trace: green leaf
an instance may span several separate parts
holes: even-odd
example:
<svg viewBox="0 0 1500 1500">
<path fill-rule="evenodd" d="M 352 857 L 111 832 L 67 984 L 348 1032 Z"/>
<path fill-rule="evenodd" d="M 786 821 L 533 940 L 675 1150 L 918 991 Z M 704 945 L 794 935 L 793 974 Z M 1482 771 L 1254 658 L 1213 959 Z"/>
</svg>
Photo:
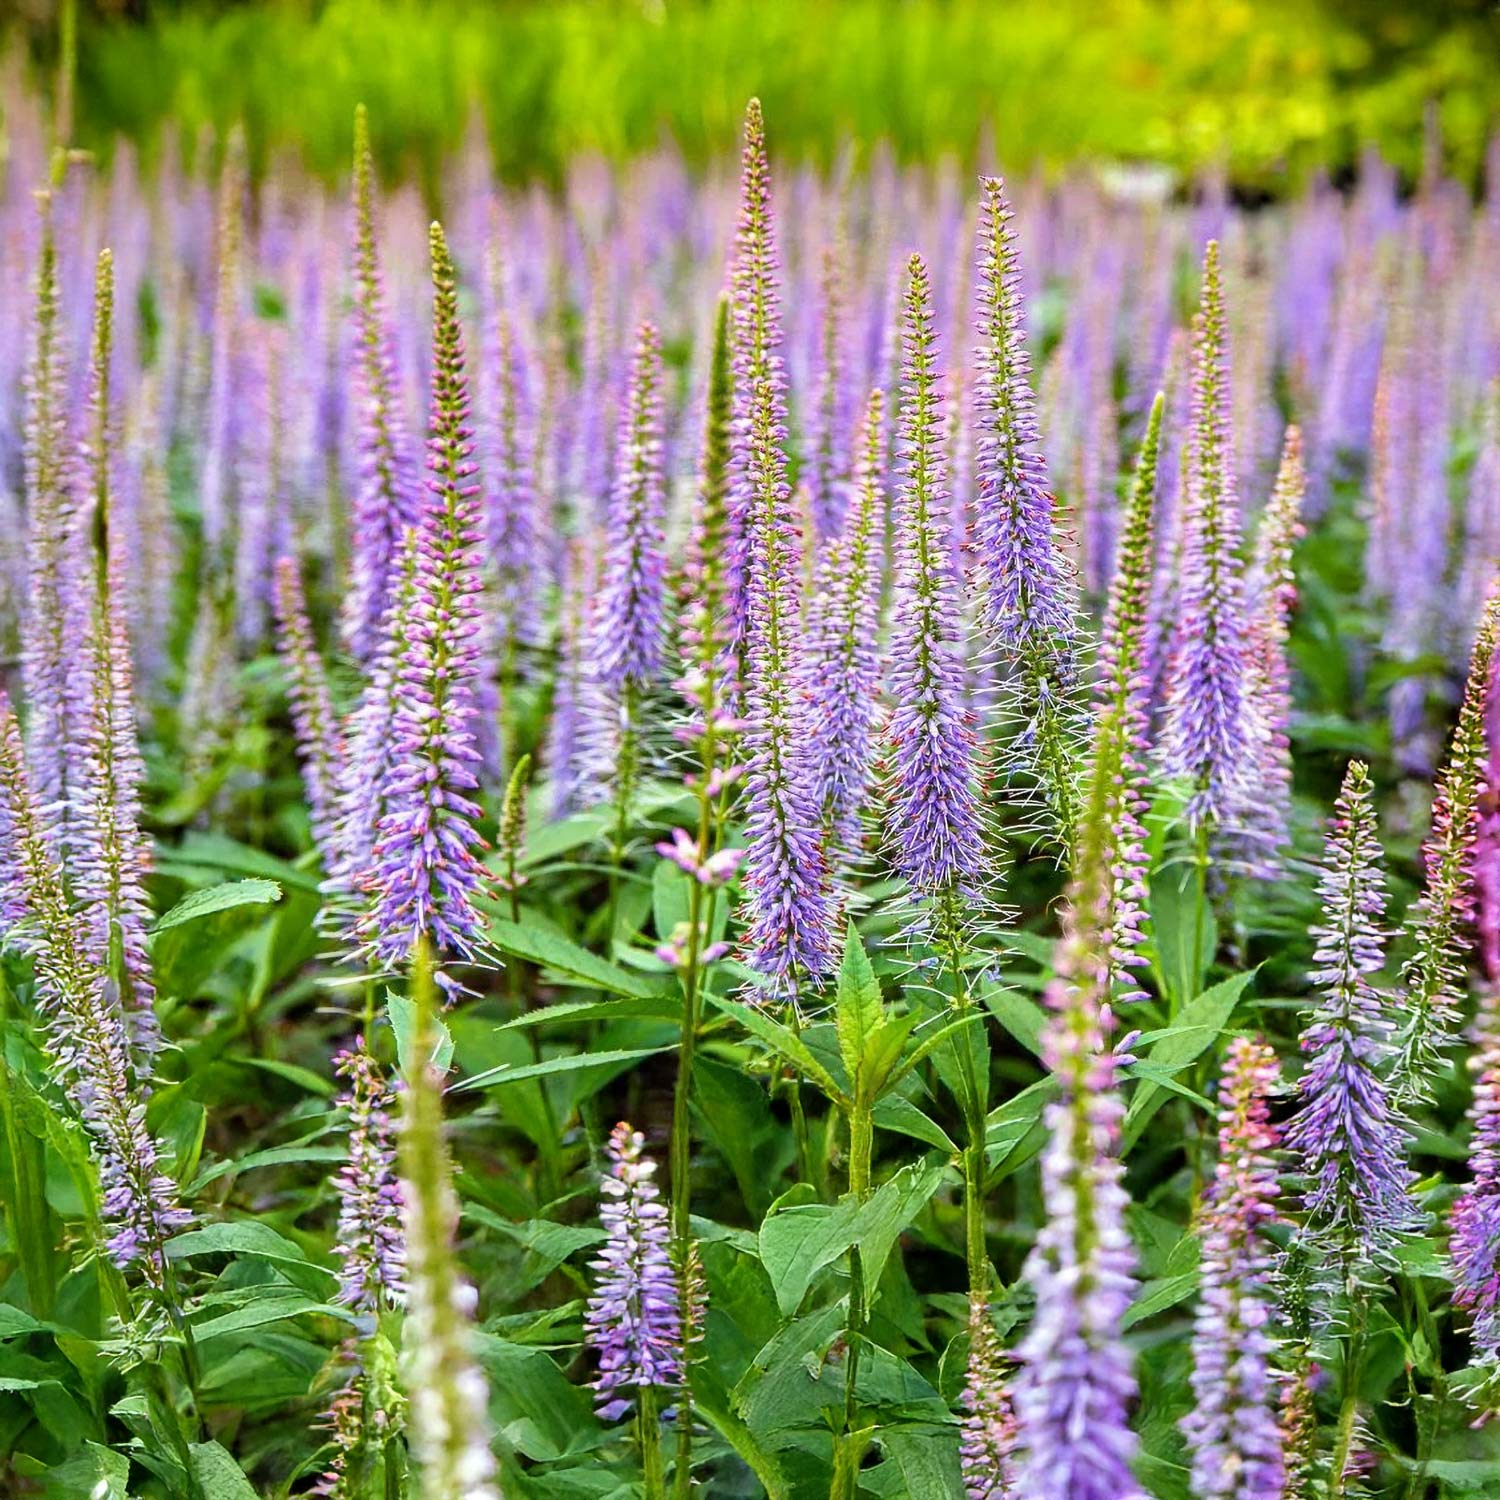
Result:
<svg viewBox="0 0 1500 1500">
<path fill-rule="evenodd" d="M 983 1016 L 976 1012 L 972 1012 L 956 1019 L 925 1035 L 914 1050 L 904 1058 L 889 1080 L 889 1086 L 893 1087 L 931 1053 L 944 1044 L 965 1028 L 983 1025 Z"/>
<path fill-rule="evenodd" d="M 1151 926 L 1160 974 L 1170 997 L 1180 1003 L 1201 990 L 1217 945 L 1217 927 L 1210 902 L 1200 901 L 1197 867 L 1184 861 L 1163 866 L 1152 878 L 1150 893 Z"/>
<path fill-rule="evenodd" d="M 803 1041 L 788 1028 L 775 1021 L 760 1009 L 711 994 L 708 999 L 719 1009 L 739 1021 L 743 1028 L 777 1053 L 803 1076 L 821 1089 L 832 1101 L 846 1100 L 845 1092 L 832 1075 L 814 1056 Z"/>
<path fill-rule="evenodd" d="M 348 1156 L 348 1146 L 342 1143 L 318 1144 L 306 1142 L 265 1149 L 239 1158 L 221 1161 L 201 1171 L 186 1190 L 186 1197 L 192 1198 L 207 1185 L 224 1176 L 275 1165 L 314 1163 L 343 1162 Z"/>
<path fill-rule="evenodd" d="M 882 1448 L 896 1464 L 902 1480 L 901 1494 L 908 1500 L 964 1500 L 965 1492 L 959 1460 L 959 1443 L 957 1429 L 909 1425 L 887 1427 L 880 1432 L 879 1439 Z"/>
<path fill-rule="evenodd" d="M 192 1325 L 193 1336 L 198 1343 L 205 1343 L 211 1339 L 245 1331 L 313 1312 L 345 1320 L 351 1318 L 348 1309 L 329 1305 L 292 1287 L 267 1283 L 252 1288 L 256 1294 L 242 1306 Z"/>
<path fill-rule="evenodd" d="M 668 859 L 661 859 L 656 863 L 652 880 L 653 919 L 656 933 L 664 941 L 670 938 L 677 927 L 688 923 L 693 880 L 685 871 Z"/>
<path fill-rule="evenodd" d="M 1021 1164 L 1011 1158 L 1022 1154 L 1017 1150 L 1032 1132 L 1041 1132 L 1044 1108 L 1057 1096 L 1057 1081 L 1050 1076 L 1039 1080 L 990 1113 L 986 1127 L 986 1159 L 990 1172 Z"/>
<path fill-rule="evenodd" d="M 760 1258 L 770 1278 L 783 1316 L 792 1317 L 817 1274 L 858 1243 L 868 1282 L 874 1286 L 899 1233 L 908 1226 L 936 1190 L 945 1173 L 942 1164 L 932 1163 L 903 1167 L 862 1205 L 847 1197 L 836 1205 L 795 1203 L 783 1208 L 774 1205 L 761 1226 L 759 1237 Z"/>
<path fill-rule="evenodd" d="M 277 1266 L 301 1288 L 315 1292 L 338 1278 L 332 1270 L 308 1260 L 301 1248 L 264 1223 L 253 1221 L 237 1221 L 213 1224 L 178 1235 L 166 1243 L 166 1254 L 170 1260 L 180 1261 L 206 1254 L 240 1255 L 267 1261 Z"/>
<path fill-rule="evenodd" d="M 1034 1000 L 1022 992 L 1004 985 L 987 985 L 980 994 L 985 1005 L 1012 1037 L 1035 1056 L 1040 1057 L 1042 1053 L 1041 1039 L 1045 1013 Z"/>
<path fill-rule="evenodd" d="M 460 1092 L 518 1082 L 526 1079 L 571 1073 L 595 1067 L 612 1068 L 617 1072 L 627 1065 L 649 1056 L 672 1049 L 671 1044 L 653 1047 L 605 1050 L 581 1053 L 518 1066 L 501 1065 L 488 1069 L 452 1085 L 450 1092 Z"/>
<path fill-rule="evenodd" d="M 253 1487 L 230 1453 L 216 1441 L 192 1444 L 188 1453 L 192 1474 L 202 1492 L 203 1500 L 260 1500 Z"/>
<path fill-rule="evenodd" d="M 869 1040 L 881 1027 L 884 1017 L 880 985 L 874 974 L 855 926 L 850 922 L 838 979 L 836 1007 L 836 1027 L 840 1053 L 857 1097 L 866 1099 L 864 1069 Z"/>
<path fill-rule="evenodd" d="M 505 1022 L 496 1029 L 503 1031 L 537 1028 L 579 1021 L 641 1019 L 679 1021 L 682 1014 L 682 1002 L 680 998 L 664 994 L 657 994 L 650 997 L 637 999 L 622 997 L 601 1001 L 562 1002 L 540 1006 Z"/>
<path fill-rule="evenodd" d="M 191 892 L 152 925 L 152 935 L 158 934 L 217 913 L 245 906 L 273 904 L 281 899 L 283 889 L 276 881 L 253 878 L 228 882 Z"/>
<path fill-rule="evenodd" d="M 551 972 L 592 988 L 635 998 L 651 998 L 659 994 L 659 988 L 642 977 L 617 966 L 556 933 L 497 917 L 491 919 L 489 931 L 492 941 L 501 952 L 521 957 Z"/>
<path fill-rule="evenodd" d="M 955 1156 L 960 1149 L 938 1124 L 913 1103 L 901 1095 L 889 1094 L 876 1103 L 873 1109 L 874 1124 L 883 1129 L 903 1134 Z"/>
<path fill-rule="evenodd" d="M 1162 1277 L 1146 1283 L 1123 1317 L 1121 1328 L 1128 1329 L 1157 1314 L 1191 1299 L 1199 1287 L 1199 1271 L 1195 1270 Z"/>
<path fill-rule="evenodd" d="M 320 894 L 320 877 L 315 871 L 299 869 L 290 863 L 219 833 L 190 831 L 179 844 L 160 846 L 155 867 L 158 873 L 193 882 L 201 878 L 201 872 L 207 870 L 235 875 L 266 878 L 285 887 L 296 887 L 314 895 Z"/>
<path fill-rule="evenodd" d="M 1223 1033 L 1241 996 L 1255 976 L 1255 970 L 1238 973 L 1205 991 L 1184 1008 L 1173 1026 L 1158 1033 L 1148 1059 L 1153 1067 L 1176 1072 L 1194 1063 Z M 1125 1120 L 1122 1138 L 1122 1152 L 1130 1149 L 1166 1098 L 1166 1091 L 1160 1082 L 1144 1081 L 1137 1086 Z"/>
<path fill-rule="evenodd" d="M 399 1070 L 403 1076 L 409 1076 L 414 1060 L 411 1055 L 416 1022 L 416 1007 L 412 1000 L 393 991 L 387 991 L 387 1007 L 396 1043 Z M 451 1066 L 454 1053 L 454 1041 L 448 1028 L 439 1015 L 429 1018 L 436 1034 L 430 1062 L 440 1076 L 445 1076 Z"/>
</svg>

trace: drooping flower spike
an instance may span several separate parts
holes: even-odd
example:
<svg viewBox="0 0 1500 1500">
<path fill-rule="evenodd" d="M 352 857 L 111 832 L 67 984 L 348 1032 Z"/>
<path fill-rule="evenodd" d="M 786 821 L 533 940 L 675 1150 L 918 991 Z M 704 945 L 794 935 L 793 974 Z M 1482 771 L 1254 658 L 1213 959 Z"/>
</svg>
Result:
<svg viewBox="0 0 1500 1500">
<path fill-rule="evenodd" d="M 1277 1410 L 1277 1379 L 1272 1365 L 1277 1307 L 1274 1277 L 1277 1249 L 1268 1231 L 1277 1214 L 1276 1132 L 1270 1121 L 1270 1100 L 1279 1085 L 1279 1067 L 1269 1045 L 1242 1037 L 1231 1042 L 1219 1091 L 1219 1157 L 1202 1224 L 1202 1289 L 1194 1327 L 1192 1390 L 1197 1403 L 1181 1423 L 1192 1455 L 1193 1494 L 1199 1500 L 1281 1500 L 1285 1472 Z"/>
</svg>

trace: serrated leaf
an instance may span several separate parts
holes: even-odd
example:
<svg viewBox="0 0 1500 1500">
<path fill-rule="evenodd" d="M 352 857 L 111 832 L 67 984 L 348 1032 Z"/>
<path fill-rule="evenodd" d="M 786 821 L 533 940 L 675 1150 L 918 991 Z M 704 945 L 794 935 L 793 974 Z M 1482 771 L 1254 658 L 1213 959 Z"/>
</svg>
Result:
<svg viewBox="0 0 1500 1500">
<path fill-rule="evenodd" d="M 398 1068 L 403 1077 L 409 1076 L 413 1061 L 412 1054 L 417 1012 L 414 1001 L 393 991 L 387 991 L 387 1007 L 397 1048 Z M 446 1075 L 451 1066 L 454 1053 L 454 1041 L 448 1028 L 440 1016 L 431 1016 L 429 1021 L 436 1033 L 430 1061 L 440 1077 Z"/>
<path fill-rule="evenodd" d="M 189 1453 L 192 1474 L 202 1492 L 203 1500 L 260 1500 L 248 1479 L 227 1449 L 217 1442 L 192 1443 Z"/>
<path fill-rule="evenodd" d="M 857 1098 L 869 1098 L 864 1089 L 866 1054 L 870 1040 L 881 1027 L 885 1015 L 879 986 L 855 926 L 849 923 L 838 980 L 836 1007 L 836 1028 L 840 1053 Z"/>
<path fill-rule="evenodd" d="M 156 922 L 151 929 L 153 936 L 224 911 L 246 906 L 274 904 L 282 898 L 282 888 L 275 880 L 252 878 L 223 883 L 203 889 L 190 892 Z"/>
</svg>

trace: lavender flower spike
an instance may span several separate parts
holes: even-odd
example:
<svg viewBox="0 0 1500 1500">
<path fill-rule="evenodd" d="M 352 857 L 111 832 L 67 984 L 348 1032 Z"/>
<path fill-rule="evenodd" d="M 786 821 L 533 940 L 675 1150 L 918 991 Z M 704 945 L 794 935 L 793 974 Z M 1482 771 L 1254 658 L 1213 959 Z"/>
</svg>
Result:
<svg viewBox="0 0 1500 1500">
<path fill-rule="evenodd" d="M 1297 593 L 1292 561 L 1296 541 L 1302 535 L 1301 510 L 1306 487 L 1300 431 L 1294 426 L 1287 429 L 1281 462 L 1273 492 L 1259 520 L 1251 578 L 1253 589 L 1248 646 L 1251 696 L 1255 707 L 1249 723 L 1256 740 L 1252 774 L 1255 788 L 1248 795 L 1245 815 L 1247 851 L 1253 867 L 1268 876 L 1275 873 L 1277 854 L 1288 842 L 1291 794 L 1291 756 L 1288 732 L 1291 713 L 1290 673 L 1286 655 L 1290 616 Z"/>
<path fill-rule="evenodd" d="M 1277 1170 L 1272 1154 L 1277 1137 L 1269 1119 L 1269 1099 L 1279 1082 L 1279 1068 L 1269 1045 L 1237 1037 L 1230 1046 L 1219 1094 L 1219 1162 L 1208 1194 L 1203 1228 L 1202 1291 L 1194 1329 L 1192 1389 L 1197 1403 L 1181 1423 L 1192 1455 L 1192 1487 L 1196 1500 L 1281 1500 L 1285 1472 L 1277 1413 L 1277 1377 L 1270 1364 L 1275 1345 L 1270 1326 L 1277 1310 L 1272 1277 L 1277 1251 L 1266 1230 L 1276 1216 Z"/>
<path fill-rule="evenodd" d="M 592 1264 L 599 1276 L 584 1319 L 590 1345 L 599 1353 L 600 1367 L 594 1386 L 598 1393 L 600 1416 L 615 1421 L 631 1406 L 629 1392 L 648 1387 L 673 1387 L 682 1379 L 682 1330 L 677 1280 L 671 1258 L 669 1215 L 654 1181 L 655 1163 L 643 1155 L 644 1137 L 622 1122 L 612 1131 L 608 1147 L 611 1170 L 600 1186 L 607 1196 L 599 1215 L 609 1238 Z"/>
<path fill-rule="evenodd" d="M 90 431 L 81 456 L 90 475 L 97 550 L 91 593 L 89 690 L 82 696 L 85 715 L 72 836 L 73 893 L 89 936 L 92 960 L 113 980 L 127 1022 L 136 1063 L 157 1051 L 162 1040 L 154 1010 L 155 989 L 147 936 L 152 913 L 144 883 L 151 864 L 151 845 L 140 829 L 140 787 L 145 775 L 138 744 L 133 657 L 125 614 L 126 541 L 119 524 L 115 478 L 116 443 L 110 389 L 114 281 L 111 252 L 103 250 L 98 261 L 89 399 Z"/>
<path fill-rule="evenodd" d="M 1075 869 L 1053 981 L 1046 996 L 1053 1013 L 1044 1034 L 1044 1054 L 1060 1090 L 1045 1116 L 1051 1139 L 1041 1162 L 1046 1219 L 1023 1272 L 1037 1294 L 1032 1325 L 1019 1351 L 1021 1368 L 1014 1391 L 1022 1458 L 1016 1492 L 1030 1500 L 1144 1500 L 1129 1467 L 1137 1443 L 1126 1419 L 1136 1388 L 1121 1323 L 1135 1290 L 1135 1259 L 1123 1217 L 1128 1199 L 1115 1153 L 1124 1109 L 1116 1083 L 1117 1056 L 1108 1048 L 1111 941 L 1105 786 L 1096 765 L 1075 854 Z"/>
<path fill-rule="evenodd" d="M 408 641 L 397 666 L 391 756 L 386 772 L 378 834 L 372 854 L 374 903 L 357 928 L 365 953 L 384 966 L 400 963 L 423 936 L 438 949 L 471 958 L 482 945 L 483 920 L 473 901 L 488 878 L 478 856 L 477 751 L 472 727 L 484 632 L 480 603 L 483 538 L 480 528 L 455 277 L 441 226 L 429 229 L 434 289 L 434 350 L 429 441 L 429 496 L 417 536 L 412 595 L 403 625 Z"/>
<path fill-rule="evenodd" d="M 829 865 L 858 856 L 862 845 L 862 816 L 872 774 L 871 759 L 879 706 L 880 550 L 877 539 L 884 526 L 882 455 L 885 442 L 883 393 L 877 389 L 869 394 L 856 463 L 855 498 L 846 513 L 842 530 L 826 542 L 815 575 L 814 601 L 820 606 L 815 627 L 809 630 L 808 692 L 813 714 L 818 793 L 823 815 Z"/>
<path fill-rule="evenodd" d="M 946 900 L 975 893 L 984 873 L 975 730 L 966 700 L 958 580 L 953 570 L 941 436 L 940 399 L 928 273 L 919 256 L 909 259 L 905 311 L 899 507 L 897 593 L 889 685 L 894 705 L 887 727 L 887 837 L 895 866 L 917 898 Z"/>
<path fill-rule="evenodd" d="M 627 690 L 645 690 L 659 678 L 665 664 L 666 562 L 663 526 L 665 506 L 661 422 L 661 357 L 658 331 L 648 321 L 638 327 L 626 409 L 622 418 L 608 522 L 608 546 L 590 634 L 589 659 L 591 680 L 615 703 L 622 700 Z"/>
<path fill-rule="evenodd" d="M 1143 820 L 1147 804 L 1144 764 L 1149 710 L 1148 639 L 1153 570 L 1156 481 L 1163 399 L 1159 392 L 1151 408 L 1138 461 L 1132 495 L 1116 556 L 1116 565 L 1103 624 L 1100 653 L 1102 676 L 1098 691 L 1090 783 L 1104 788 L 1108 807 L 1102 818 L 1107 844 L 1105 857 L 1110 873 L 1109 924 L 1112 935 L 1112 968 L 1116 975 L 1142 961 L 1149 864 Z"/>
<path fill-rule="evenodd" d="M 95 962 L 70 902 L 62 871 L 47 842 L 28 781 L 18 725 L 7 698 L 0 693 L 0 909 L 7 943 L 32 955 L 46 1020 L 46 1047 L 86 1129 L 101 1183 L 100 1216 L 108 1234 L 103 1249 L 120 1268 L 139 1267 L 149 1287 L 158 1292 L 165 1287 L 164 1244 L 189 1218 L 177 1201 L 175 1184 L 158 1166 L 156 1147 L 146 1125 L 145 1102 L 131 1073 L 128 1040 L 113 983 Z"/>
<path fill-rule="evenodd" d="M 85 656 L 87 620 L 80 554 L 82 535 L 64 405 L 64 358 L 59 317 L 56 248 L 49 201 L 44 203 L 41 252 L 36 274 L 30 352 L 26 374 L 24 475 L 28 516 L 27 595 L 21 635 L 21 664 L 27 711 L 27 762 L 46 836 L 60 857 L 66 835 L 70 802 L 78 791 L 85 711 L 76 663 Z"/>
<path fill-rule="evenodd" d="M 1500 592 L 1496 592 L 1488 599 L 1473 645 L 1467 682 L 1447 761 L 1435 787 L 1430 834 L 1423 852 L 1427 876 L 1424 891 L 1409 913 L 1407 924 L 1416 949 L 1402 971 L 1404 1021 L 1392 1078 L 1401 1101 L 1429 1100 L 1441 1050 L 1451 1042 L 1463 999 L 1465 964 L 1464 933 L 1473 911 L 1472 864 L 1478 806 L 1487 760 L 1485 711 L 1500 632 Z"/>
<path fill-rule="evenodd" d="M 403 417 L 374 222 L 374 184 L 366 112 L 360 104 L 355 115 L 354 174 L 355 239 L 354 244 L 353 371 L 357 479 L 352 505 L 353 553 L 349 594 L 343 624 L 344 637 L 357 661 L 369 665 L 377 650 L 390 601 L 401 538 L 406 528 L 418 525 L 422 497 Z"/>
<path fill-rule="evenodd" d="M 1075 582 L 1059 541 L 1031 385 L 1023 319 L 1021 276 L 1009 202 L 1000 178 L 982 178 L 977 277 L 976 419 L 978 423 L 971 574 L 984 627 L 999 650 L 1008 676 L 1002 714 L 1012 722 L 1015 737 L 1007 768 L 1039 776 L 1049 809 L 1052 835 L 1063 848 L 1070 848 L 1077 815 L 1078 717 L 1073 693 L 1077 631 Z"/>
<path fill-rule="evenodd" d="M 441 1076 L 432 1060 L 436 1037 L 434 984 L 428 940 L 419 937 L 413 954 L 412 993 L 416 1016 L 399 1139 L 400 1189 L 407 1258 L 407 1308 L 403 1337 L 410 1401 L 409 1434 L 424 1500 L 500 1500 L 495 1460 L 489 1446 L 488 1387 L 472 1351 L 472 1323 L 478 1297 L 457 1266 L 454 1244 L 460 1208 L 452 1185 L 452 1164 L 444 1137 Z"/>
<path fill-rule="evenodd" d="M 339 845 L 337 836 L 338 778 L 344 755 L 341 727 L 335 715 L 324 665 L 315 642 L 307 612 L 297 559 L 285 555 L 276 563 L 273 598 L 279 650 L 287 677 L 289 698 L 314 840 L 328 870 L 336 866 Z"/>
<path fill-rule="evenodd" d="M 1310 1060 L 1299 1084 L 1300 1106 L 1286 1129 L 1286 1145 L 1298 1156 L 1307 1184 L 1303 1198 L 1310 1233 L 1319 1247 L 1344 1261 L 1385 1262 L 1402 1234 L 1416 1227 L 1420 1217 L 1410 1195 L 1405 1123 L 1393 1105 L 1386 1080 L 1395 1023 L 1371 981 L 1383 966 L 1385 936 L 1380 926 L 1386 900 L 1377 825 L 1367 767 L 1357 760 L 1348 766 L 1327 841 L 1319 892 L 1323 917 L 1315 933 L 1314 974 L 1320 997 L 1300 1044 Z"/>
<path fill-rule="evenodd" d="M 970 1344 L 963 1397 L 964 1414 L 961 1419 L 960 1462 L 967 1500 L 1003 1500 L 1016 1495 L 1013 1453 L 1016 1441 L 1016 1424 L 1002 1366 L 1003 1356 L 988 1307 L 982 1298 L 973 1297 L 970 1304 L 969 1331 Z"/>
<path fill-rule="evenodd" d="M 1236 554 L 1239 541 L 1238 507 L 1234 491 L 1235 466 L 1228 425 L 1228 381 L 1225 324 L 1217 242 L 1210 241 L 1205 255 L 1201 309 L 1194 322 L 1193 397 L 1186 505 L 1182 519 L 1182 579 L 1173 668 L 1169 683 L 1162 756 L 1164 771 L 1187 781 L 1193 789 L 1186 813 L 1194 826 L 1204 832 L 1227 829 L 1243 814 L 1255 744 L 1250 727 L 1253 712 L 1246 647 L 1242 583 Z"/>
<path fill-rule="evenodd" d="M 401 1233 L 402 1196 L 395 1172 L 395 1154 L 389 1113 L 394 1096 L 361 1037 L 351 1047 L 334 1057 L 335 1072 L 349 1084 L 340 1102 L 349 1120 L 349 1155 L 336 1180 L 340 1203 L 336 1248 L 341 1264 L 339 1301 L 365 1314 L 401 1305 L 405 1294 L 405 1249 Z"/>
</svg>

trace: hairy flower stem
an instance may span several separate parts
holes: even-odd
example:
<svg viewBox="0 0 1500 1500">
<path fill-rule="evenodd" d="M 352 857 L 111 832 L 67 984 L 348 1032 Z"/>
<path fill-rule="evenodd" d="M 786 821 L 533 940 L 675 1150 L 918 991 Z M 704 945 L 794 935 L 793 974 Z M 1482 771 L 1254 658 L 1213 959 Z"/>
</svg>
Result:
<svg viewBox="0 0 1500 1500">
<path fill-rule="evenodd" d="M 1344 1500 L 1348 1492 L 1348 1471 L 1358 1415 L 1359 1385 L 1364 1362 L 1367 1328 L 1368 1294 L 1364 1288 L 1355 1285 L 1351 1288 L 1350 1327 L 1343 1364 L 1342 1393 L 1329 1473 L 1329 1500 Z"/>
<path fill-rule="evenodd" d="M 636 1425 L 643 1475 L 645 1500 L 665 1500 L 667 1491 L 660 1433 L 660 1418 L 657 1406 L 657 1395 L 655 1386 L 642 1385 L 638 1392 Z"/>
<path fill-rule="evenodd" d="M 846 1362 L 845 1375 L 846 1386 L 843 1431 L 838 1442 L 829 1500 L 855 1500 L 860 1461 L 870 1434 L 860 1430 L 857 1393 L 861 1348 L 868 1314 L 862 1254 L 857 1242 L 849 1250 L 849 1284 L 845 1325 Z M 867 1201 L 870 1191 L 874 1128 L 871 1106 L 856 1102 L 847 1117 L 849 1135 L 848 1182 L 850 1195 L 859 1203 Z"/>
</svg>

